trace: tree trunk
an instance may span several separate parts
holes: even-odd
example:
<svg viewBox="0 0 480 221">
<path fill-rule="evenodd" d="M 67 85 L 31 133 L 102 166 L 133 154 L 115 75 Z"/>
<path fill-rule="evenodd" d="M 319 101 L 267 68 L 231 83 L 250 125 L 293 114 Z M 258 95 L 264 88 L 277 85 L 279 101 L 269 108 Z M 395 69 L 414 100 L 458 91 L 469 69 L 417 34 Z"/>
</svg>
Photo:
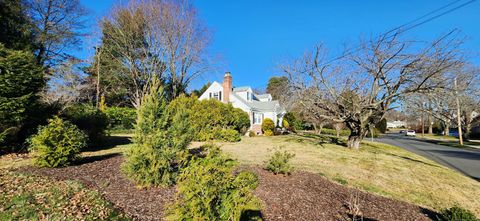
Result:
<svg viewBox="0 0 480 221">
<path fill-rule="evenodd" d="M 449 136 L 450 132 L 449 130 L 450 126 L 451 125 L 446 123 L 445 126 L 444 130 L 444 134 L 445 136 Z"/>
<path fill-rule="evenodd" d="M 361 136 L 357 135 L 355 135 L 351 134 L 348 139 L 347 143 L 347 147 L 349 148 L 358 150 L 360 147 L 360 143 L 362 139 Z"/>
<path fill-rule="evenodd" d="M 428 118 L 428 134 L 433 134 L 433 124 L 431 115 L 429 113 Z"/>
<path fill-rule="evenodd" d="M 360 142 L 362 141 L 366 134 L 366 130 L 359 125 L 353 128 L 350 128 L 351 133 L 350 134 L 348 138 L 347 145 L 348 148 L 354 149 L 358 150 L 360 147 Z"/>
</svg>

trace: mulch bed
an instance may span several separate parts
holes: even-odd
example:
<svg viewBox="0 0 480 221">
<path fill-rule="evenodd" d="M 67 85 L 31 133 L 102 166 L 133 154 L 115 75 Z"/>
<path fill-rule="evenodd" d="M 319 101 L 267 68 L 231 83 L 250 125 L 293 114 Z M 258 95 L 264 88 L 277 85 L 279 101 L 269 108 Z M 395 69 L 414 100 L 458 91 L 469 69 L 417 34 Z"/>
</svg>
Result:
<svg viewBox="0 0 480 221">
<path fill-rule="evenodd" d="M 434 217 L 435 213 L 426 209 L 407 203 L 378 196 L 340 185 L 329 181 L 321 176 L 306 172 L 296 172 L 289 176 L 275 175 L 257 167 L 246 167 L 259 176 L 260 182 L 255 194 L 263 201 L 262 215 L 265 220 L 349 220 L 352 216 L 352 206 L 355 198 L 359 207 L 363 221 L 374 220 L 431 220 L 428 216 Z M 162 220 L 164 206 L 173 201 L 175 194 L 175 188 L 159 188 L 139 189 L 131 182 L 124 177 L 120 170 L 120 165 L 123 160 L 123 156 L 110 156 L 112 157 L 69 167 L 55 169 L 28 167 L 20 171 L 52 177 L 61 180 L 78 180 L 88 187 L 96 190 L 103 194 L 106 199 L 113 203 L 116 207 L 136 220 Z"/>
</svg>

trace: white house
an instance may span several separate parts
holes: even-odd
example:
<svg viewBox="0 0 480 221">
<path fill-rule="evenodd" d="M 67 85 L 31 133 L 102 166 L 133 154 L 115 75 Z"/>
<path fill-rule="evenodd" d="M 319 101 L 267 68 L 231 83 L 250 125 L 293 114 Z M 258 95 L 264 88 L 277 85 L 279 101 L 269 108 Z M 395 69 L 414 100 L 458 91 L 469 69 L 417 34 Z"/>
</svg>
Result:
<svg viewBox="0 0 480 221">
<path fill-rule="evenodd" d="M 269 94 L 261 94 L 259 95 L 254 93 L 251 87 L 247 86 L 232 88 L 232 77 L 229 71 L 224 76 L 223 84 L 214 81 L 210 86 L 199 98 L 199 100 L 210 99 L 216 99 L 225 103 L 231 103 L 234 108 L 239 108 L 248 113 L 250 120 L 250 130 L 258 134 L 262 134 L 261 125 L 264 119 L 268 118 L 272 119 L 276 126 L 282 126 L 283 117 L 286 113 L 285 109 L 281 107 L 278 101 L 272 100 L 272 96 Z"/>
<path fill-rule="evenodd" d="M 399 121 L 398 120 L 391 122 L 387 122 L 387 128 L 406 128 L 406 126 L 407 126 L 405 121 Z"/>
</svg>

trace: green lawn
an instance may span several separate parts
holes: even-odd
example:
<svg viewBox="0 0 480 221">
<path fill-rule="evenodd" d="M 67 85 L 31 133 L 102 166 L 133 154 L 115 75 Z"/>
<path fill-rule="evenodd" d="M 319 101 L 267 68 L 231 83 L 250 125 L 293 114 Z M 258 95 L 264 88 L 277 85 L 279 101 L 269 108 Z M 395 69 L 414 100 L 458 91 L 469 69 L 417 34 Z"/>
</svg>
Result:
<svg viewBox="0 0 480 221">
<path fill-rule="evenodd" d="M 278 147 L 296 154 L 292 162 L 297 169 L 308 171 L 322 175 L 333 181 L 362 189 L 366 191 L 413 203 L 437 210 L 458 204 L 475 212 L 480 217 L 480 183 L 459 173 L 420 156 L 414 154 L 397 147 L 364 141 L 359 151 L 352 150 L 338 145 L 326 143 L 319 143 L 317 139 L 309 138 L 296 135 L 287 136 L 243 138 L 241 142 L 235 143 L 221 143 L 223 150 L 243 163 L 262 165 L 272 153 L 273 148 Z"/>
</svg>

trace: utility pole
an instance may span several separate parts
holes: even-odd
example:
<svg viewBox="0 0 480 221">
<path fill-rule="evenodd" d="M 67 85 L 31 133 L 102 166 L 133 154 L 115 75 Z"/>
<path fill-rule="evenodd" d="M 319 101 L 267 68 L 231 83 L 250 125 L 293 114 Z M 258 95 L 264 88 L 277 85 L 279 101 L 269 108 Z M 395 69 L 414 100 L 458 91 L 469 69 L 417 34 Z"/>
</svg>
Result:
<svg viewBox="0 0 480 221">
<path fill-rule="evenodd" d="M 96 87 L 96 107 L 99 108 L 100 92 L 100 63 L 101 51 L 101 47 L 99 48 L 95 47 L 97 56 L 96 55 L 97 60 L 96 71 L 97 76 Z"/>
<path fill-rule="evenodd" d="M 422 139 L 424 136 L 424 111 L 422 111 L 421 114 L 421 129 Z M 426 108 L 425 107 L 425 102 L 423 102 L 422 105 L 422 109 Z"/>
<path fill-rule="evenodd" d="M 463 141 L 461 119 L 460 112 L 461 114 L 460 105 L 458 94 L 457 83 L 457 79 L 455 76 L 454 81 L 455 92 L 457 111 L 457 118 L 458 132 L 460 145 L 463 146 Z"/>
</svg>

